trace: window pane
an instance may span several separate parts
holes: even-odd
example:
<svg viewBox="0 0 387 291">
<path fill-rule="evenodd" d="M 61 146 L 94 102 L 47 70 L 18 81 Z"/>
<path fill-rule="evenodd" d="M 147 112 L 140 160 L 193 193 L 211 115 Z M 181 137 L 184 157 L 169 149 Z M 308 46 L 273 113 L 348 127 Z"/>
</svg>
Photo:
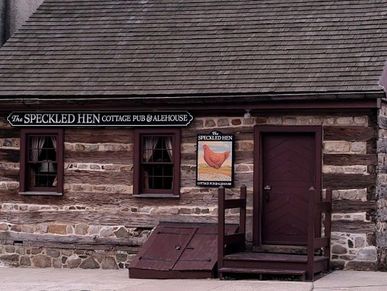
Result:
<svg viewBox="0 0 387 291">
<path fill-rule="evenodd" d="M 173 165 L 167 165 L 161 164 L 163 165 L 152 164 L 154 165 L 147 165 L 143 167 L 143 184 L 145 190 L 160 189 L 167 190 L 171 190 L 173 185 Z"/>
<path fill-rule="evenodd" d="M 57 182 L 57 173 L 56 150 L 56 136 L 30 136 L 28 140 L 28 147 L 29 145 L 28 154 L 27 172 L 28 176 L 29 188 L 42 187 L 55 187 Z"/>
<path fill-rule="evenodd" d="M 172 162 L 173 153 L 172 146 L 172 137 L 168 136 L 143 136 L 142 143 L 142 153 L 143 151 L 142 160 L 144 162 Z"/>
</svg>

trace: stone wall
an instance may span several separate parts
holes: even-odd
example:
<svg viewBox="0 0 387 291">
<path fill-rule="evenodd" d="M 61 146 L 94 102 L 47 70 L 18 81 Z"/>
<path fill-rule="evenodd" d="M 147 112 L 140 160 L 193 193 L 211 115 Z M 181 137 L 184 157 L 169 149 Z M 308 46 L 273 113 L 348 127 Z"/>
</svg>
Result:
<svg viewBox="0 0 387 291">
<path fill-rule="evenodd" d="M 379 111 L 378 118 L 378 123 L 379 129 L 377 149 L 378 156 L 377 185 L 376 189 L 377 197 L 377 204 L 378 208 L 377 210 L 376 237 L 376 241 L 378 249 L 379 261 L 379 268 L 382 270 L 387 270 L 387 104 L 384 102 L 382 102 L 381 107 Z"/>
<path fill-rule="evenodd" d="M 127 268 L 129 263 L 137 252 L 139 247 L 145 242 L 149 235 L 151 229 L 129 228 L 122 226 L 109 226 L 78 224 L 72 225 L 47 223 L 31 224 L 20 224 L 0 223 L 0 239 L 3 243 L 0 247 L 0 266 L 29 267 L 79 268 L 90 269 L 100 268 L 105 269 L 110 269 Z M 12 235 L 3 235 L 7 232 Z"/>
<path fill-rule="evenodd" d="M 196 138 L 198 133 L 209 133 L 213 130 L 234 134 L 236 139 L 235 162 L 235 187 L 227 192 L 229 197 L 237 195 L 239 186 L 246 184 L 248 191 L 248 240 L 251 240 L 253 181 L 254 126 L 266 124 L 281 125 L 322 125 L 324 130 L 323 157 L 323 186 L 333 188 L 334 202 L 332 253 L 333 265 L 338 268 L 359 269 L 372 269 L 376 267 L 375 249 L 375 170 L 377 162 L 376 151 L 376 126 L 375 117 L 368 113 L 344 114 L 262 115 L 247 119 L 235 116 L 197 117 L 191 126 L 182 130 L 181 194 L 179 199 L 154 199 L 136 198 L 132 196 L 133 183 L 133 131 L 129 129 L 65 129 L 65 191 L 62 197 L 23 196 L 18 194 L 19 166 L 19 131 L 9 127 L 3 118 L 0 122 L 0 224 L 0 241 L 3 245 L 0 255 L 0 260 L 3 264 L 22 265 L 28 261 L 25 257 L 29 249 L 28 256 L 33 266 L 41 266 L 37 261 L 49 262 L 54 267 L 70 267 L 67 260 L 71 257 L 82 266 L 107 267 L 102 263 L 105 258 L 121 267 L 127 264 L 137 247 L 141 245 L 151 230 L 160 220 L 198 222 L 217 222 L 217 189 L 195 187 L 196 169 Z M 50 257 L 51 249 L 60 252 L 58 257 Z M 116 259 L 126 251 L 127 260 Z M 40 254 L 32 254 L 32 248 L 41 250 Z M 82 264 L 83 260 L 96 263 Z M 237 216 L 231 211 L 231 220 Z"/>
</svg>

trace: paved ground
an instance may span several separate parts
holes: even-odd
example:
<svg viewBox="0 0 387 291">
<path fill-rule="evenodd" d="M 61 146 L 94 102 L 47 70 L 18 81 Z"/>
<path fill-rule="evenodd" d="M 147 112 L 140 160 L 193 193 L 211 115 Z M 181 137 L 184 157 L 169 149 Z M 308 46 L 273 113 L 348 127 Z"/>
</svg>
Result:
<svg viewBox="0 0 387 291">
<path fill-rule="evenodd" d="M 92 291 L 113 290 L 121 291 L 125 290 L 132 291 L 216 291 L 251 291 L 255 290 L 264 291 L 312 291 L 310 290 L 323 291 L 334 290 L 341 291 L 387 291 L 387 273 L 369 272 L 337 271 L 313 283 L 307 282 L 294 282 L 262 281 L 254 280 L 244 281 L 240 280 L 234 281 L 229 280 L 225 281 L 221 281 L 216 279 L 210 280 L 145 280 L 129 279 L 127 275 L 127 271 L 107 270 L 32 269 L 33 268 L 0 268 L 0 290 L 14 291 L 84 291 L 88 290 Z"/>
</svg>

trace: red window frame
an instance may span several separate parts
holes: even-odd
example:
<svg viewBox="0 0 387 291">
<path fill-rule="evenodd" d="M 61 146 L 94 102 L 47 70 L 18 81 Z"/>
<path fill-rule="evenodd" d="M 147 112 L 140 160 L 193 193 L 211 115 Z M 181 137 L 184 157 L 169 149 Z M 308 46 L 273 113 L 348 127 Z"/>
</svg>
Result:
<svg viewBox="0 0 387 291">
<path fill-rule="evenodd" d="M 63 129 L 55 128 L 49 129 L 31 128 L 27 128 L 20 131 L 20 173 L 19 190 L 20 194 L 33 195 L 62 195 L 64 190 L 63 186 L 64 166 L 64 136 Z M 56 186 L 50 187 L 33 187 L 28 184 L 28 174 L 27 172 L 29 168 L 28 161 L 28 155 L 29 149 L 28 138 L 31 136 L 56 136 L 56 152 L 57 174 L 57 179 Z"/>
<path fill-rule="evenodd" d="M 172 129 L 136 129 L 134 132 L 134 151 L 133 149 L 134 157 L 134 166 L 133 193 L 135 196 L 146 197 L 179 197 L 180 191 L 180 159 L 181 155 L 180 151 L 181 135 L 180 129 L 170 128 Z M 142 167 L 144 163 L 143 163 L 141 158 L 143 154 L 143 142 L 142 140 L 144 136 L 168 136 L 172 137 L 172 146 L 173 156 L 172 160 L 173 168 L 173 177 L 172 188 L 171 190 L 161 189 L 154 189 L 152 190 L 146 189 L 142 183 L 143 173 Z"/>
</svg>

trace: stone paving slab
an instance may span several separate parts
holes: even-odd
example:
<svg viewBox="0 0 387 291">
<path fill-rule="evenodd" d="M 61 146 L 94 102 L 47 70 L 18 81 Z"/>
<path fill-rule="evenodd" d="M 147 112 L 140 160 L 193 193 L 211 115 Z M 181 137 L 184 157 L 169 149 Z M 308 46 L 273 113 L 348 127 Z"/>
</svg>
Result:
<svg viewBox="0 0 387 291">
<path fill-rule="evenodd" d="M 255 290 L 264 291 L 278 291 L 282 290 L 297 291 L 312 291 L 312 283 L 306 282 L 279 282 L 275 281 L 241 280 L 220 280 L 216 279 L 200 280 L 151 280 L 129 279 L 127 270 L 92 270 L 70 269 L 53 269 L 49 268 L 45 269 L 21 268 L 0 268 L 0 290 L 31 291 L 84 291 L 88 290 L 97 291 L 110 291 L 114 290 L 121 291 L 127 290 L 134 291 L 204 291 L 208 290 L 213 291 L 251 291 Z"/>
<path fill-rule="evenodd" d="M 153 280 L 129 279 L 127 270 L 94 270 L 72 269 L 56 269 L 48 268 L 44 269 L 24 268 L 5 268 L 0 268 L 0 290 L 15 291 L 107 291 L 117 290 L 118 291 L 166 291 L 253 291 L 257 290 L 262 291 L 345 291 L 387 291 L 387 273 L 375 272 L 336 271 L 313 283 L 309 282 L 261 281 L 257 280 L 220 280 L 216 279 L 200 280 Z"/>
<path fill-rule="evenodd" d="M 356 271 L 335 271 L 318 280 L 314 282 L 314 286 L 313 290 L 318 291 L 344 291 L 348 290 L 355 291 L 387 291 L 387 272 L 378 272 Z"/>
</svg>

